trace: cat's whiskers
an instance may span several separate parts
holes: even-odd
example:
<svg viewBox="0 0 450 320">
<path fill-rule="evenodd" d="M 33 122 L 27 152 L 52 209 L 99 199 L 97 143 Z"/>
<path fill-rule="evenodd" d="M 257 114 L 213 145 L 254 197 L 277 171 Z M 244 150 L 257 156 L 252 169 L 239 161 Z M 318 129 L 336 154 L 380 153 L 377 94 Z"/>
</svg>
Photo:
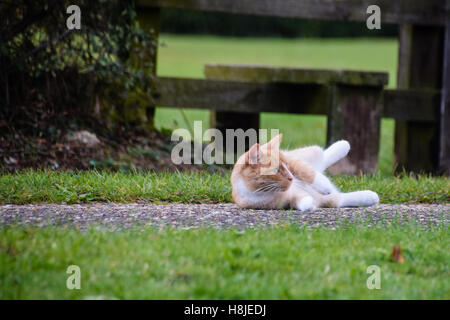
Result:
<svg viewBox="0 0 450 320">
<path fill-rule="evenodd" d="M 282 188 L 276 183 L 269 183 L 261 186 L 254 191 L 254 193 L 271 192 L 277 192 L 282 190 Z"/>
</svg>

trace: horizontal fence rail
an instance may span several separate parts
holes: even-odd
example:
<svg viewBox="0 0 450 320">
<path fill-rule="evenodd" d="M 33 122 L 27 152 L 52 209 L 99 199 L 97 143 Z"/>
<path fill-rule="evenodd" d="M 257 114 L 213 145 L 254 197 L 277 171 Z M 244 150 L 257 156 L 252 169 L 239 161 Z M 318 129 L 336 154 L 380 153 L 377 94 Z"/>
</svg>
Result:
<svg viewBox="0 0 450 320">
<path fill-rule="evenodd" d="M 408 90 L 384 90 L 384 110 L 383 117 L 389 118 L 393 118 L 397 120 L 408 121 L 431 122 L 437 122 L 439 118 L 439 108 L 441 97 L 441 92 L 438 90 L 417 90 L 412 89 Z"/>
<path fill-rule="evenodd" d="M 259 65 L 207 63 L 204 68 L 204 73 L 207 78 L 212 79 L 222 79 L 253 82 L 275 82 L 292 83 L 315 84 L 326 84 L 335 83 L 351 85 L 383 86 L 388 83 L 388 73 L 384 72 L 350 70 L 332 69 L 315 69 L 292 67 L 286 67 Z"/>
<path fill-rule="evenodd" d="M 213 80 L 163 77 L 157 77 L 153 97 L 155 106 L 167 107 L 203 109 L 216 111 L 249 113 L 268 112 L 302 114 L 310 114 L 327 115 L 332 92 L 327 85 L 283 83 L 259 83 L 223 80 Z M 439 115 L 439 108 L 441 93 L 437 90 L 397 90 L 392 89 L 384 91 L 384 106 L 383 117 L 399 120 L 407 120 L 423 122 L 437 122 Z"/>
<path fill-rule="evenodd" d="M 368 15 L 366 11 L 369 5 L 378 5 L 381 10 L 381 21 L 385 23 L 400 24 L 408 23 L 413 24 L 436 25 L 444 25 L 446 21 L 445 14 L 445 0 L 275 0 L 171 0 L 138 0 L 138 6 L 145 7 L 160 7 L 186 9 L 202 11 L 223 12 L 227 13 L 256 15 L 297 18 L 345 21 L 366 21 Z"/>
<path fill-rule="evenodd" d="M 159 77 L 156 82 L 156 92 L 153 96 L 155 105 L 169 107 L 194 108 L 218 111 L 240 112 L 244 113 L 265 112 L 308 114 L 326 114 L 329 96 L 327 87 L 319 85 L 291 84 L 283 83 L 256 83 L 221 80 L 213 80 Z"/>
</svg>

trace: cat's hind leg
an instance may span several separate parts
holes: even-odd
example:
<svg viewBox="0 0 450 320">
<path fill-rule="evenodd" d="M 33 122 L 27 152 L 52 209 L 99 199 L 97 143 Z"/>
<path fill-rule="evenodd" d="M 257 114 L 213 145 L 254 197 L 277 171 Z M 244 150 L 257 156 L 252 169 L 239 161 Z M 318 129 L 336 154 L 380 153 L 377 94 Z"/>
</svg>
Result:
<svg viewBox="0 0 450 320">
<path fill-rule="evenodd" d="M 371 206 L 375 204 L 379 203 L 379 199 L 378 194 L 374 192 L 369 190 L 363 190 L 365 191 L 360 191 L 345 193 L 340 193 L 339 196 L 338 207 L 354 207 L 365 206 L 363 207 Z"/>
<path fill-rule="evenodd" d="M 299 160 L 308 163 L 311 167 L 320 172 L 324 172 L 327 168 L 343 158 L 347 155 L 350 149 L 350 145 L 346 140 L 341 140 L 336 142 L 329 147 L 325 150 L 318 146 L 313 146 L 305 147 L 287 151 L 285 149 L 283 152 L 287 157 L 295 160 Z"/>
<path fill-rule="evenodd" d="M 350 150 L 350 144 L 345 140 L 341 140 L 334 143 L 325 150 L 323 154 L 323 164 L 325 169 L 329 167 L 346 156 Z"/>
<path fill-rule="evenodd" d="M 305 162 L 309 164 L 313 168 L 318 171 L 323 172 L 325 168 L 324 165 L 324 151 L 321 147 L 317 146 L 310 146 L 287 151 L 282 151 L 288 158 Z"/>
<path fill-rule="evenodd" d="M 379 203 L 379 196 L 375 192 L 368 190 L 363 191 L 358 191 L 346 193 L 340 193 L 338 192 L 326 195 L 319 195 L 317 198 L 319 207 L 331 207 L 335 208 L 348 207 L 365 207 L 374 205 Z"/>
</svg>

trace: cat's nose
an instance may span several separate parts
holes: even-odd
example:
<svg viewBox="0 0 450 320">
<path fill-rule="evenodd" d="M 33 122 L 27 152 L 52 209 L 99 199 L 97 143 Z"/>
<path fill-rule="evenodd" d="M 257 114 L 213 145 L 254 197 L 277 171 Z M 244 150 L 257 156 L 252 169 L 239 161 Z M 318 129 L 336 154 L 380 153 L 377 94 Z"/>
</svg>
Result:
<svg viewBox="0 0 450 320">
<path fill-rule="evenodd" d="M 288 180 L 291 181 L 294 179 L 292 177 L 288 177 Z"/>
</svg>

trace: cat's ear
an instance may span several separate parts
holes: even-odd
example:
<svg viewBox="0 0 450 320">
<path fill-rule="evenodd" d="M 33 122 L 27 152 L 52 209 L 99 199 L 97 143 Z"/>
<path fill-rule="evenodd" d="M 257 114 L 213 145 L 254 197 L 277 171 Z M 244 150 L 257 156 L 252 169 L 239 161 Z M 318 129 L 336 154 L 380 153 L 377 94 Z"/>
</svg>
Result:
<svg viewBox="0 0 450 320">
<path fill-rule="evenodd" d="M 247 157 L 246 162 L 251 165 L 256 165 L 258 164 L 259 154 L 259 144 L 257 143 L 250 148 L 247 154 Z"/>
<path fill-rule="evenodd" d="M 279 149 L 281 142 L 282 138 L 282 134 L 280 133 L 269 141 L 268 144 L 271 148 L 278 149 Z"/>
</svg>

